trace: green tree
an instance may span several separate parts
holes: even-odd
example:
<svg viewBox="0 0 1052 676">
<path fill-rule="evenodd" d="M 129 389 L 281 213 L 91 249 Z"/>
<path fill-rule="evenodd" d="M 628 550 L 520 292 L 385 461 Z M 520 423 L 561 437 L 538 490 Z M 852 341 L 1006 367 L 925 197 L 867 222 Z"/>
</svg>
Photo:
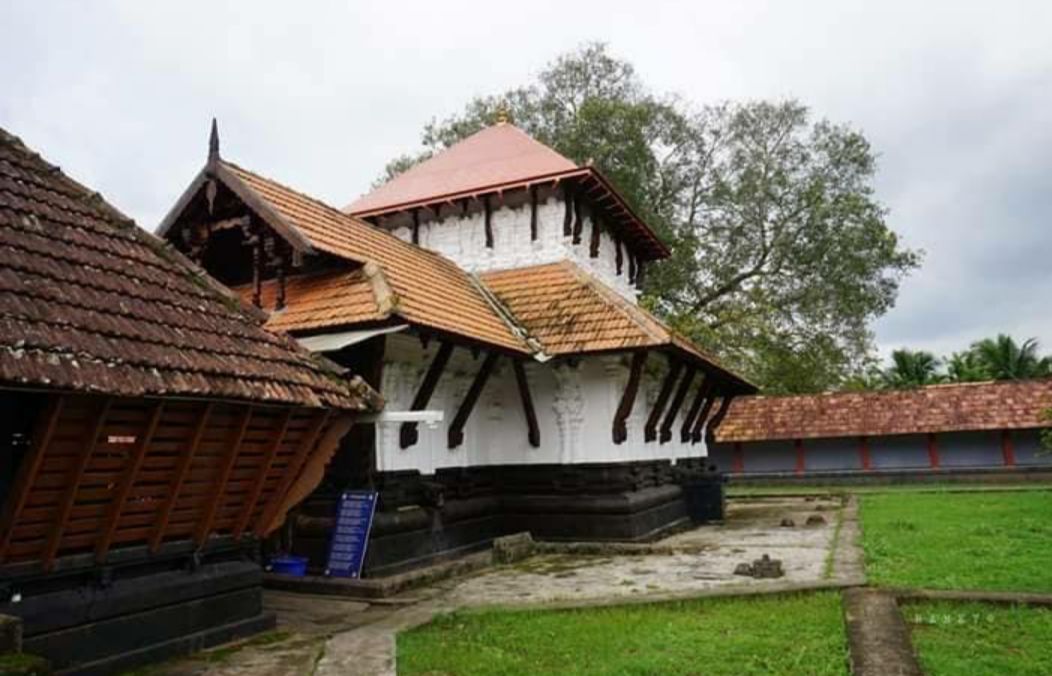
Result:
<svg viewBox="0 0 1052 676">
<path fill-rule="evenodd" d="M 993 379 L 985 363 L 974 349 L 953 353 L 947 362 L 948 379 L 953 382 L 976 382 Z"/>
<path fill-rule="evenodd" d="M 928 351 L 914 351 L 906 349 L 901 349 L 892 352 L 892 363 L 883 373 L 884 386 L 890 389 L 910 389 L 939 383 L 944 381 L 944 377 L 940 373 L 941 361 Z"/>
<path fill-rule="evenodd" d="M 529 85 L 470 101 L 460 114 L 425 126 L 422 153 L 398 158 L 387 167 L 385 178 L 492 123 L 502 107 L 522 129 L 579 163 L 593 162 L 670 245 L 674 256 L 651 271 L 644 292 L 645 304 L 771 392 L 796 392 L 829 389 L 863 368 L 873 351 L 869 322 L 893 306 L 900 279 L 918 264 L 918 254 L 903 247 L 886 222 L 886 209 L 873 195 L 874 155 L 866 139 L 856 130 L 813 118 L 807 108 L 796 101 L 725 103 L 695 109 L 675 97 L 654 95 L 639 78 L 630 64 L 611 55 L 603 44 L 590 44 L 556 59 Z"/>
<path fill-rule="evenodd" d="M 972 345 L 971 350 L 982 367 L 993 379 L 1002 380 L 1024 379 L 1044 376 L 1052 373 L 1052 359 L 1039 357 L 1039 342 L 1033 338 L 1026 340 L 1020 345 L 1011 336 L 1000 334 L 995 338 L 978 341 Z"/>
</svg>

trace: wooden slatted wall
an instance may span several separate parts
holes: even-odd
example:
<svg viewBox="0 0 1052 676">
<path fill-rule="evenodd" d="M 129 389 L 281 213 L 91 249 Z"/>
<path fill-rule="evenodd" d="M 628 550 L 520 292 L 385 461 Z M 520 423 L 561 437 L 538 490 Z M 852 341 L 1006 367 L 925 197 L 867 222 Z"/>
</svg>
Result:
<svg viewBox="0 0 1052 676">
<path fill-rule="evenodd" d="M 203 545 L 212 534 L 242 535 L 261 530 L 265 510 L 271 511 L 295 476 L 286 478 L 286 472 L 298 473 L 322 436 L 329 419 L 325 411 L 203 402 L 142 400 L 83 395 L 54 395 L 35 427 L 33 443 L 4 507 L 0 546 L 0 563 L 40 560 L 49 569 L 57 556 L 93 551 L 101 563 L 112 548 L 146 544 L 155 549 L 167 541 L 194 539 Z"/>
</svg>

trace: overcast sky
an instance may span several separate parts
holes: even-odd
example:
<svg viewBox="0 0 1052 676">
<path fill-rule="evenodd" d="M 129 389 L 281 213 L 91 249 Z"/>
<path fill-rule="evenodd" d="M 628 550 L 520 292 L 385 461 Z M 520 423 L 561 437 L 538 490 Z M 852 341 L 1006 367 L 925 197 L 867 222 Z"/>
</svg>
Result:
<svg viewBox="0 0 1052 676">
<path fill-rule="evenodd" d="M 339 206 L 364 192 L 389 158 L 417 148 L 424 123 L 456 112 L 471 97 L 527 82 L 555 56 L 589 40 L 607 41 L 615 54 L 628 59 L 654 90 L 675 92 L 700 104 L 726 99 L 797 97 L 822 117 L 861 128 L 881 157 L 877 195 L 890 209 L 890 223 L 909 245 L 926 250 L 924 266 L 903 284 L 897 307 L 874 326 L 882 353 L 903 345 L 946 353 L 997 331 L 1039 339 L 1052 350 L 1052 3 L 931 2 L 638 2 L 455 2 L 169 2 L 56 2 L 4 0 L 0 11 L 0 124 L 152 230 L 205 160 L 209 120 L 219 117 L 224 156 Z"/>
</svg>

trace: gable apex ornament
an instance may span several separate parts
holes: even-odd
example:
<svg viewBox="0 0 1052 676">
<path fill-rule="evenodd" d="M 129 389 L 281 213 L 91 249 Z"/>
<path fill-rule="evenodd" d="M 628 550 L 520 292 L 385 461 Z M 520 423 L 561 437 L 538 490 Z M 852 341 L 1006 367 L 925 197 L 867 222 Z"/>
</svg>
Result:
<svg viewBox="0 0 1052 676">
<path fill-rule="evenodd" d="M 220 145 L 217 121 L 215 117 L 212 117 L 211 128 L 209 141 L 208 160 L 210 162 L 214 162 L 220 160 Z"/>
</svg>

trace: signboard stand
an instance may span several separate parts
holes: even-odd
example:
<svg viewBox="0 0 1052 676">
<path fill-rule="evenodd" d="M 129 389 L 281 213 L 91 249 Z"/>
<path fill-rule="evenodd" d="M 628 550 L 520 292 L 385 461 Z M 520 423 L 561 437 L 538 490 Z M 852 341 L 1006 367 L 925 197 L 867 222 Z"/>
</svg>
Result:
<svg viewBox="0 0 1052 676">
<path fill-rule="evenodd" d="M 378 493 L 374 491 L 344 491 L 338 500 L 334 527 L 331 538 L 325 576 L 346 577 L 357 579 L 361 577 L 370 533 L 378 497 Z"/>
</svg>

